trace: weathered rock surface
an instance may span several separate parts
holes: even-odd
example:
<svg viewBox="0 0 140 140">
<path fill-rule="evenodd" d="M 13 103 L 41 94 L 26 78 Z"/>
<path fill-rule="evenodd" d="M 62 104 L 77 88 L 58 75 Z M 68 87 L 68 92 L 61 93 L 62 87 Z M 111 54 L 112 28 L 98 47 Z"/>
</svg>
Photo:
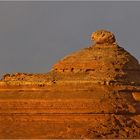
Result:
<svg viewBox="0 0 140 140">
<path fill-rule="evenodd" d="M 140 66 L 138 61 L 129 53 L 125 50 L 119 46 L 117 45 L 115 37 L 111 32 L 103 30 L 98 30 L 91 35 L 91 39 L 96 42 L 95 43 L 89 47 L 73 53 L 65 57 L 55 64 L 50 72 L 46 74 L 29 74 L 23 73 L 5 74 L 3 77 L 2 81 L 3 81 L 9 85 L 15 82 L 15 84 L 20 85 L 26 85 L 26 83 L 31 82 L 33 86 L 36 82 L 46 85 L 49 83 L 68 81 L 83 81 L 81 82 L 87 81 L 91 81 L 95 83 L 102 84 L 108 84 L 131 85 L 140 85 Z M 12 83 L 8 82 L 12 81 Z"/>
<path fill-rule="evenodd" d="M 69 55 L 57 62 L 49 73 L 43 74 L 35 74 L 17 73 L 4 75 L 0 83 L 0 138 L 75 138 L 140 138 L 140 66 L 138 61 L 129 53 L 121 47 L 117 45 L 115 37 L 111 32 L 103 30 L 98 30 L 92 34 L 91 38 L 95 43 L 89 47 Z"/>
<path fill-rule="evenodd" d="M 110 32 L 105 30 L 99 30 L 95 32 L 91 35 L 91 40 L 95 41 L 97 44 L 110 44 L 115 43 L 116 40 L 114 35 L 112 35 L 114 34 Z"/>
<path fill-rule="evenodd" d="M 114 45 L 115 39 L 115 38 L 113 34 L 107 31 L 102 30 L 104 31 L 98 31 L 94 33 L 93 32 L 92 39 L 96 39 L 95 40 L 96 43 L 88 48 L 83 49 L 68 56 L 67 56 L 54 65 L 53 70 L 59 73 L 62 73 L 59 75 L 66 75 L 67 73 L 67 76 L 61 76 L 62 78 L 60 79 L 68 79 L 69 75 L 71 80 L 75 79 L 80 80 L 84 80 L 95 81 L 95 83 L 101 83 L 105 84 L 109 83 L 116 84 L 130 84 L 128 85 L 134 84 L 139 85 L 140 83 L 140 66 L 138 62 L 132 55 L 122 48 L 117 45 L 116 42 Z M 69 73 L 73 73 L 73 77 L 71 74 Z"/>
</svg>

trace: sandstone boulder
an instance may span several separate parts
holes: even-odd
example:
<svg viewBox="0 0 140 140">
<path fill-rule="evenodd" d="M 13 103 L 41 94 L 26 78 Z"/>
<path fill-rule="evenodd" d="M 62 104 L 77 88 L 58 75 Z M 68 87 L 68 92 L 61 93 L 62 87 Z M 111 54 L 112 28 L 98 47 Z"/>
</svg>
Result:
<svg viewBox="0 0 140 140">
<path fill-rule="evenodd" d="M 111 44 L 115 42 L 116 40 L 114 35 L 112 35 L 114 34 L 110 32 L 105 30 L 99 30 L 95 32 L 91 35 L 91 40 L 92 40 L 99 44 L 102 44 L 106 43 L 107 44 Z"/>
</svg>

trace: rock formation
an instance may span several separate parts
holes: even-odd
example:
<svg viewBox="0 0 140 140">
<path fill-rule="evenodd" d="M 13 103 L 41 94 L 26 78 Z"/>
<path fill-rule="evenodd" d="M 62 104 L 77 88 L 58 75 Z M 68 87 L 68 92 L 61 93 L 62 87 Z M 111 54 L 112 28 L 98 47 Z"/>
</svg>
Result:
<svg viewBox="0 0 140 140">
<path fill-rule="evenodd" d="M 115 42 L 115 38 L 113 34 L 107 31 L 101 30 L 98 31 L 94 33 L 93 33 L 91 38 L 95 41 L 95 42 L 96 43 L 88 48 L 83 49 L 68 56 L 61 60 L 56 64 L 54 65 L 53 70 L 60 73 L 62 75 L 66 73 L 72 73 L 75 75 L 70 77 L 72 79 L 77 79 L 84 80 L 94 81 L 98 83 L 104 83 L 125 84 L 134 84 L 139 85 L 140 83 L 140 67 L 138 61 L 130 54 L 125 50 L 117 45 Z M 61 77 L 67 78 L 68 76 L 67 77 L 63 76 Z"/>
<path fill-rule="evenodd" d="M 112 35 L 114 34 L 110 32 L 105 30 L 99 30 L 95 32 L 91 35 L 91 40 L 92 40 L 96 42 L 96 44 L 111 44 L 115 43 L 116 40 L 114 35 Z"/>
<path fill-rule="evenodd" d="M 0 83 L 1 92 L 0 93 L 0 120 L 1 124 L 0 129 L 0 138 L 140 138 L 140 66 L 137 60 L 129 53 L 121 47 L 117 45 L 115 37 L 111 32 L 104 30 L 98 30 L 91 35 L 91 39 L 95 42 L 90 46 L 71 54 L 62 59 L 54 65 L 51 71 L 46 74 L 35 74 L 17 73 L 4 75 Z"/>
<path fill-rule="evenodd" d="M 102 84 L 108 84 L 133 85 L 140 85 L 140 66 L 138 61 L 129 53 L 125 50 L 119 46 L 117 45 L 115 37 L 111 32 L 103 30 L 100 30 L 95 32 L 91 35 L 91 39 L 95 42 L 90 46 L 87 48 L 82 49 L 79 51 L 73 53 L 60 60 L 59 62 L 55 64 L 50 72 L 46 74 L 32 74 L 20 73 L 8 74 L 4 75 L 2 81 L 6 82 L 11 81 L 17 81 L 22 82 L 20 81 L 28 82 L 26 81 L 35 82 L 39 82 L 37 81 L 44 82 L 44 84 L 46 84 L 55 80 L 56 82 L 63 81 L 76 81 L 76 80 L 84 82 L 85 81 L 91 81 L 95 83 Z"/>
</svg>

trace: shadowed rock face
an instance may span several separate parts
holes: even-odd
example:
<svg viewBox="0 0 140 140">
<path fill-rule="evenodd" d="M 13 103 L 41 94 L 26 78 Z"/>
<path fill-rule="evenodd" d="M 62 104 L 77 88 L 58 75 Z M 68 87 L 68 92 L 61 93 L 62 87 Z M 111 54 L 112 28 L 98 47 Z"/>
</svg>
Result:
<svg viewBox="0 0 140 140">
<path fill-rule="evenodd" d="M 91 35 L 91 39 L 95 42 L 90 46 L 67 56 L 54 65 L 51 71 L 46 74 L 28 74 L 24 73 L 6 74 L 0 82 L 0 127 L 0 138 L 41 138 L 65 138 L 119 138 L 140 138 L 140 66 L 137 60 L 129 53 L 121 47 L 117 45 L 115 37 L 111 32 L 103 30 L 98 30 Z"/>
</svg>

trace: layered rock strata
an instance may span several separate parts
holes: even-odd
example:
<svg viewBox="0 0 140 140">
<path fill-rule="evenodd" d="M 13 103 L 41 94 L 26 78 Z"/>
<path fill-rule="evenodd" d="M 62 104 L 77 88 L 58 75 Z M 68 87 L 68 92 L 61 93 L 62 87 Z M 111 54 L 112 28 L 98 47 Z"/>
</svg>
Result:
<svg viewBox="0 0 140 140">
<path fill-rule="evenodd" d="M 69 80 L 84 80 L 93 81 L 96 83 L 106 84 L 111 83 L 113 84 L 138 85 L 140 84 L 140 66 L 137 60 L 132 55 L 122 48 L 118 46 L 116 42 L 115 43 L 115 38 L 113 34 L 107 31 L 101 30 L 100 32 L 100 30 L 94 33 L 93 33 L 91 38 L 95 41 L 95 44 L 90 46 L 89 48 L 86 48 L 67 56 L 54 65 L 53 70 L 58 73 L 62 73 L 59 75 L 62 75 L 61 79 L 68 79 L 69 76 Z M 73 73 L 73 77 L 72 75 L 71 73 Z"/>
<path fill-rule="evenodd" d="M 55 64 L 50 72 L 46 74 L 30 74 L 22 73 L 8 74 L 4 75 L 0 83 L 0 138 L 51 138 L 126 138 L 140 138 L 140 67 L 138 61 L 129 53 L 121 47 L 117 45 L 115 37 L 111 32 L 103 30 L 98 30 L 91 35 L 91 39 L 96 42 L 89 47 L 69 55 L 62 59 L 57 63 Z"/>
</svg>

